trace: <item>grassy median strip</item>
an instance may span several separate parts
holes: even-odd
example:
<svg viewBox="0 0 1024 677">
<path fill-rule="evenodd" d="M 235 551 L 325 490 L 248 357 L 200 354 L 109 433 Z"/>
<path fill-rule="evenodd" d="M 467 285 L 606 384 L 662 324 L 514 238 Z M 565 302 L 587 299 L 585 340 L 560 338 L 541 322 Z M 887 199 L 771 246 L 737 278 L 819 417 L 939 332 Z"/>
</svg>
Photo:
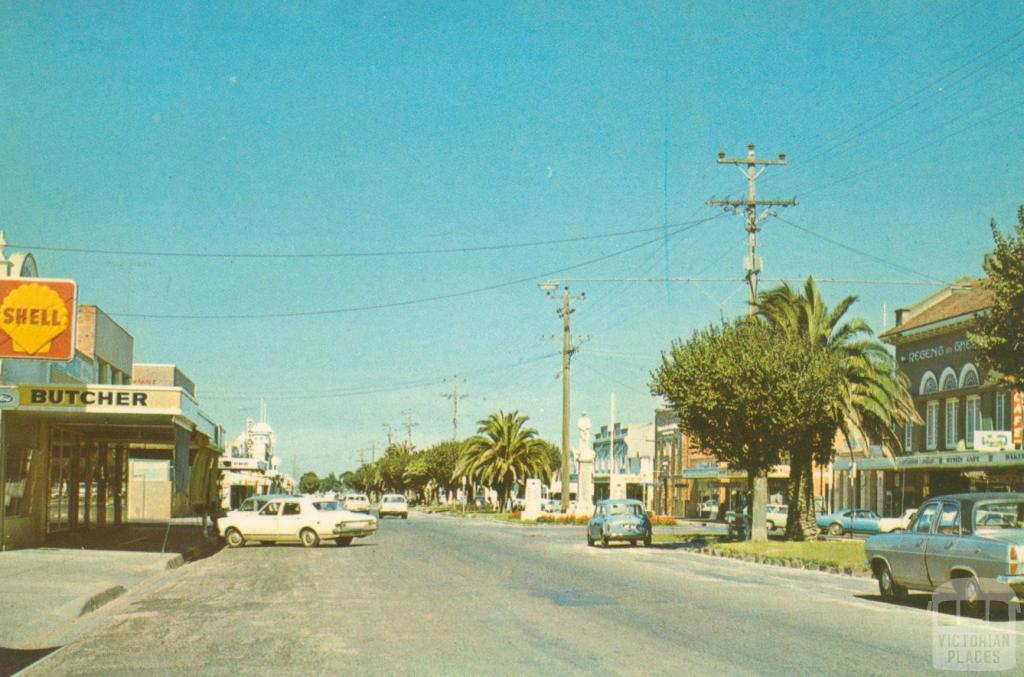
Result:
<svg viewBox="0 0 1024 677">
<path fill-rule="evenodd" d="M 802 563 L 805 568 L 833 568 L 850 573 L 866 571 L 864 542 L 859 540 L 802 541 L 804 542 L 770 540 L 763 543 L 741 542 L 716 543 L 712 549 L 753 557 L 755 561 L 760 561 L 772 564 L 787 564 Z"/>
</svg>

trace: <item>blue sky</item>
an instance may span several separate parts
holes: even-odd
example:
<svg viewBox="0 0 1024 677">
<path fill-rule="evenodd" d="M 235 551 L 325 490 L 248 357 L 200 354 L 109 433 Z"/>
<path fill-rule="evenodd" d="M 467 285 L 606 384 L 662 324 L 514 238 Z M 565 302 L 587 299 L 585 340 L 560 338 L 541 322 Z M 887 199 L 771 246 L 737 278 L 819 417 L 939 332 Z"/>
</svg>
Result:
<svg viewBox="0 0 1024 677">
<path fill-rule="evenodd" d="M 743 177 L 713 160 L 720 149 L 739 156 L 751 141 L 767 156 L 787 152 L 791 165 L 769 170 L 759 183 L 762 197 L 798 197 L 801 204 L 766 224 L 759 241 L 767 278 L 922 281 L 980 274 L 990 217 L 1009 228 L 1024 197 L 1020 119 L 1024 46 L 1024 11 L 1013 2 L 752 3 L 352 3 L 2 3 L 0 9 L 0 223 L 10 242 L 34 252 L 43 275 L 78 279 L 82 301 L 99 305 L 135 335 L 137 361 L 175 362 L 197 382 L 203 407 L 235 435 L 266 397 L 286 469 L 344 470 L 391 424 L 402 435 L 403 410 L 413 411 L 413 441 L 421 447 L 451 436 L 451 407 L 443 380 L 457 374 L 464 383 L 459 432 L 498 408 L 521 410 L 548 439 L 559 440 L 561 417 L 556 305 L 535 287 L 544 274 L 603 257 L 553 278 L 659 277 L 665 274 L 664 242 L 656 241 L 666 216 L 672 225 L 719 214 L 704 200 L 744 192 Z M 709 323 L 745 312 L 743 283 L 655 284 L 571 281 L 586 297 L 573 317 L 575 333 L 589 336 L 573 362 L 573 421 L 583 409 L 605 423 L 611 390 L 626 422 L 651 421 L 657 400 L 646 391 L 650 372 L 673 340 Z M 725 216 L 688 228 L 672 227 L 667 268 L 672 276 L 740 279 L 745 245 L 740 216 Z M 829 302 L 856 293 L 855 313 L 880 328 L 884 313 L 924 297 L 931 286 L 823 282 Z M 391 252 L 389 256 L 276 258 L 121 255 L 49 250 L 44 248 L 170 253 L 283 254 Z M 414 256 L 395 252 L 556 240 L 655 227 L 653 231 L 541 246 Z M 382 305 L 466 292 L 515 280 L 524 282 L 432 302 L 298 317 L 244 317 Z M 864 256 L 808 234 L 796 225 L 870 255 Z"/>
</svg>

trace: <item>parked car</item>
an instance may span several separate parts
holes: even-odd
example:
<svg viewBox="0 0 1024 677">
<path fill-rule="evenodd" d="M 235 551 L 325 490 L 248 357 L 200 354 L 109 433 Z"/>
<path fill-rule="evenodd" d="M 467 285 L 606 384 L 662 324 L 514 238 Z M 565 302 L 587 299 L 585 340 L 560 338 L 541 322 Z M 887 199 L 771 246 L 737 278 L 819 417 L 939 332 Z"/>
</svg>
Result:
<svg viewBox="0 0 1024 677">
<path fill-rule="evenodd" d="M 381 518 L 387 515 L 391 515 L 400 516 L 403 520 L 408 518 L 409 505 L 405 497 L 400 494 L 385 494 L 382 498 L 378 511 Z"/>
<path fill-rule="evenodd" d="M 788 505 L 770 504 L 767 507 L 766 525 L 769 531 L 776 529 L 785 529 L 788 517 Z"/>
<path fill-rule="evenodd" d="M 634 499 L 601 500 L 596 504 L 594 514 L 587 524 L 587 544 L 593 546 L 598 539 L 605 548 L 611 540 L 624 540 L 635 546 L 641 540 L 645 546 L 650 546 L 652 538 L 652 524 L 642 502 Z"/>
<path fill-rule="evenodd" d="M 879 518 L 879 533 L 885 533 L 900 530 L 906 530 L 909 526 L 911 520 L 918 510 L 914 508 L 906 509 L 900 517 L 890 518 Z"/>
<path fill-rule="evenodd" d="M 854 510 L 848 509 L 840 509 L 830 514 L 819 515 L 816 520 L 817 526 L 823 531 L 827 531 L 830 535 L 837 536 L 842 535 L 848 532 L 874 534 L 880 532 L 879 523 L 880 518 L 873 510 L 861 509 Z"/>
<path fill-rule="evenodd" d="M 218 533 L 225 538 L 229 547 L 240 547 L 248 540 L 262 542 L 300 542 L 307 547 L 314 547 L 322 540 L 334 540 L 339 545 L 349 545 L 354 538 L 371 535 L 377 530 L 377 520 L 373 516 L 354 513 L 346 510 L 339 502 L 307 496 L 288 496 L 267 501 L 258 511 L 235 511 L 217 520 Z"/>
<path fill-rule="evenodd" d="M 903 599 L 910 589 L 932 592 L 951 584 L 960 600 L 972 612 L 977 612 L 988 595 L 998 595 L 999 591 L 992 592 L 992 586 L 998 584 L 1009 586 L 1016 595 L 1024 595 L 1024 493 L 978 493 L 933 497 L 923 503 L 906 531 L 874 535 L 868 539 L 865 547 L 867 562 L 879 584 L 880 595 L 887 599 Z"/>
<path fill-rule="evenodd" d="M 717 519 L 719 511 L 719 505 L 717 501 L 713 499 L 707 499 L 700 504 L 698 511 L 698 516 L 702 518 L 713 519 Z"/>
<path fill-rule="evenodd" d="M 369 513 L 371 509 L 371 505 L 367 495 L 360 493 L 347 493 L 344 499 L 344 505 L 345 509 L 354 512 L 360 512 Z"/>
</svg>

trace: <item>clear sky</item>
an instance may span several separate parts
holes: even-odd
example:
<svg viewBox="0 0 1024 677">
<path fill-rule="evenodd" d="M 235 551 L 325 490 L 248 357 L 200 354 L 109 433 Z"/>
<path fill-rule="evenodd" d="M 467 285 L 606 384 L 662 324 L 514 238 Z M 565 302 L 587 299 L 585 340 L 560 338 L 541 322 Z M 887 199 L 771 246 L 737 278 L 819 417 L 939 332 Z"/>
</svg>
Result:
<svg viewBox="0 0 1024 677">
<path fill-rule="evenodd" d="M 136 361 L 175 362 L 197 383 L 201 406 L 235 436 L 265 397 L 286 469 L 345 470 L 391 425 L 404 437 L 403 411 L 412 411 L 414 443 L 421 448 L 452 435 L 448 377 L 462 379 L 460 434 L 497 409 L 519 409 L 551 440 L 560 440 L 559 318 L 536 282 L 554 277 L 587 294 L 573 316 L 574 333 L 589 336 L 573 362 L 573 421 L 584 410 L 606 424 L 610 391 L 616 393 L 621 421 L 650 422 L 657 403 L 646 386 L 662 350 L 703 325 L 745 312 L 743 221 L 703 205 L 709 197 L 741 196 L 746 186 L 735 168 L 714 163 L 718 150 L 741 156 L 752 141 L 764 155 L 788 154 L 790 165 L 770 169 L 758 184 L 762 197 L 797 197 L 801 203 L 766 223 L 759 241 L 767 278 L 901 281 L 905 284 L 821 283 L 830 303 L 856 293 L 854 313 L 880 328 L 884 317 L 935 289 L 919 283 L 980 274 L 992 217 L 1008 229 L 1024 196 L 1024 137 L 1020 125 L 1024 86 L 1024 10 L 1018 2 L 676 3 L 310 3 L 0 3 L 0 224 L 14 248 L 34 252 L 42 275 L 78 279 L 82 302 L 98 304 L 136 337 Z M 613 283 L 579 279 L 665 276 L 676 276 L 737 279 L 731 283 Z M 579 238 L 625 231 L 632 233 L 562 243 L 483 250 L 478 247 Z M 280 258 L 145 255 L 137 252 L 234 255 L 321 254 Z"/>
</svg>

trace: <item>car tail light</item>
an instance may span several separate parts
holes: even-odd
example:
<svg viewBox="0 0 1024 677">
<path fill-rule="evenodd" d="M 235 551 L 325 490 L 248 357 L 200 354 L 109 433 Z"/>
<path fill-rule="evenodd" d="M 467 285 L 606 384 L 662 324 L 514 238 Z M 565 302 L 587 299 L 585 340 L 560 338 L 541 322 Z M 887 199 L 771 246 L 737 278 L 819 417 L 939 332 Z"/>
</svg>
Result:
<svg viewBox="0 0 1024 677">
<path fill-rule="evenodd" d="M 1020 549 L 1016 546 L 1010 546 L 1009 551 L 1009 575 L 1018 575 L 1024 572 L 1024 562 L 1021 561 L 1021 554 L 1024 553 L 1024 549 Z"/>
</svg>

